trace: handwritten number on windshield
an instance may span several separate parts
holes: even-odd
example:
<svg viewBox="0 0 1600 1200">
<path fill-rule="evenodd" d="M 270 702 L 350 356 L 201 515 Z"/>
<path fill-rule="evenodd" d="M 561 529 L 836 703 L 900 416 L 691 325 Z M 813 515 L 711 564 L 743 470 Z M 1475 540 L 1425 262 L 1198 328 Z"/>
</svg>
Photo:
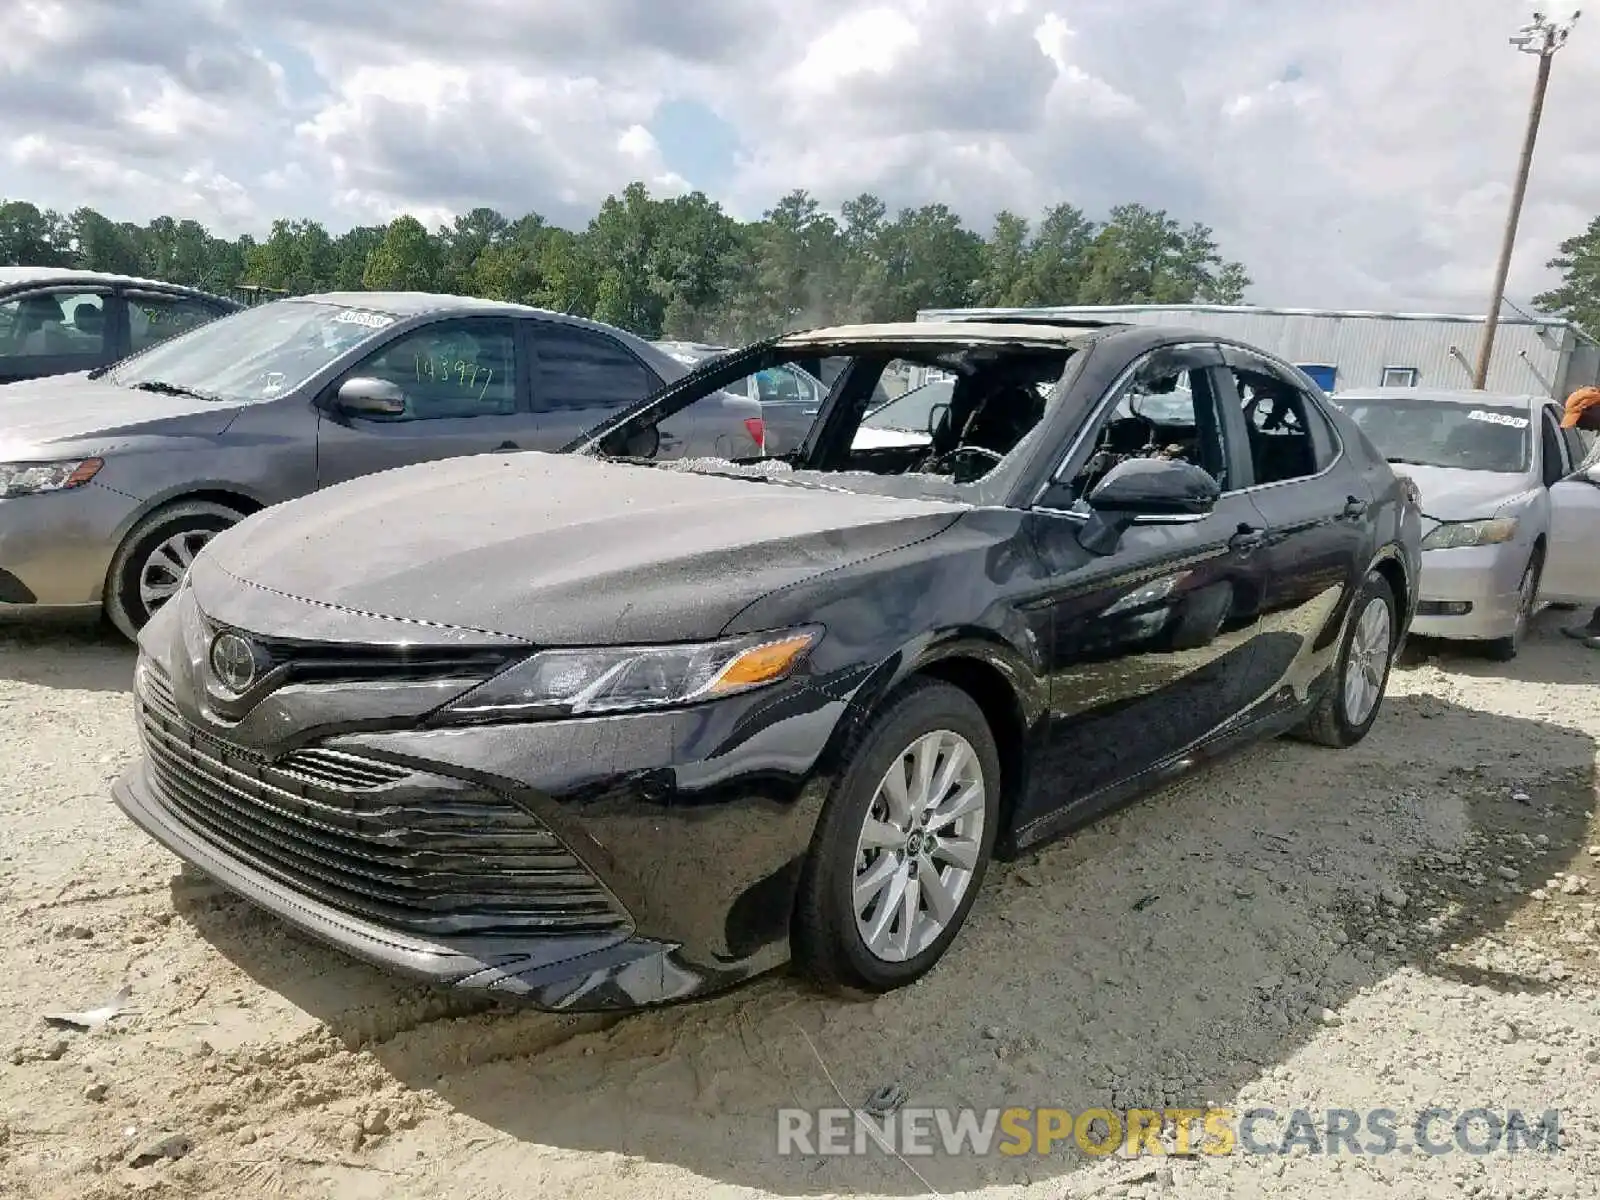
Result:
<svg viewBox="0 0 1600 1200">
<path fill-rule="evenodd" d="M 451 360 L 448 356 L 442 356 L 436 361 L 432 355 L 414 355 L 414 366 L 417 380 L 438 382 L 450 385 L 465 391 L 476 391 L 476 401 L 481 403 L 496 374 L 492 368 L 482 367 L 462 359 Z"/>
</svg>

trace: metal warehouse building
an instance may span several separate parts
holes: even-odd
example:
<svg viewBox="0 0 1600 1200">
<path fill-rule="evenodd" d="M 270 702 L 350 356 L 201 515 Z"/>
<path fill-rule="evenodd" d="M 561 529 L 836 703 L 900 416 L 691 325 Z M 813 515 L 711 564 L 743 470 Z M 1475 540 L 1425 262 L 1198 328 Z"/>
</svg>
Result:
<svg viewBox="0 0 1600 1200">
<path fill-rule="evenodd" d="M 1364 312 L 1211 305 L 1130 305 L 1003 309 L 948 309 L 919 311 L 918 320 L 1004 316 L 1079 317 L 1135 323 L 1179 325 L 1224 334 L 1258 346 L 1301 367 L 1326 390 L 1376 386 L 1422 386 L 1440 388 L 1470 388 L 1484 323 L 1482 316 Z M 1516 317 L 1500 319 L 1486 390 L 1509 394 L 1547 393 L 1561 399 L 1579 386 L 1600 383 L 1600 343 L 1569 320 Z"/>
</svg>

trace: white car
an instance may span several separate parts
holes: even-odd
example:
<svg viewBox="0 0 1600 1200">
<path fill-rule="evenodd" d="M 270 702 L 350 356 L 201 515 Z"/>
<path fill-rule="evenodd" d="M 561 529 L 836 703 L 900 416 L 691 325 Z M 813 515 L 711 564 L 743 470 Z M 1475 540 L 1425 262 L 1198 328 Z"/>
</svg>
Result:
<svg viewBox="0 0 1600 1200">
<path fill-rule="evenodd" d="M 1560 429 L 1561 408 L 1550 397 L 1407 388 L 1342 391 L 1331 397 L 1396 470 L 1412 479 L 1420 491 L 1423 523 L 1421 598 L 1411 629 L 1416 635 L 1479 642 L 1491 657 L 1504 661 L 1515 656 L 1529 619 L 1539 602 L 1600 605 L 1600 461 L 1584 466 L 1588 449 L 1579 431 Z"/>
</svg>

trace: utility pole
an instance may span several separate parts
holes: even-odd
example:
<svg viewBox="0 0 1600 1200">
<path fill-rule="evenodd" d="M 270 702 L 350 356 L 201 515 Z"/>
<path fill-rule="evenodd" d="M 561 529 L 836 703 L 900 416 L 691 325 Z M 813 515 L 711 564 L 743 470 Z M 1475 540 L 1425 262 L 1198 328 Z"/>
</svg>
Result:
<svg viewBox="0 0 1600 1200">
<path fill-rule="evenodd" d="M 1529 176 L 1554 54 L 1565 44 L 1580 13 L 1575 10 L 1568 20 L 1560 24 L 1549 21 L 1543 13 L 1534 12 L 1532 23 L 1523 27 L 1509 42 L 1521 51 L 1539 56 L 1539 65 L 1514 187 L 1474 377 L 1473 389 L 1485 389 L 1514 245 Z"/>
</svg>

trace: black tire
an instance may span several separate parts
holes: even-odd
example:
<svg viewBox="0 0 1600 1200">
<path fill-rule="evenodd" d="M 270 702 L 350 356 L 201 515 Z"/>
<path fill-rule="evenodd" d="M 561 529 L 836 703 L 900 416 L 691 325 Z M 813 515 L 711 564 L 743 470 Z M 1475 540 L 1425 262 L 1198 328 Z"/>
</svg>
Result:
<svg viewBox="0 0 1600 1200">
<path fill-rule="evenodd" d="M 792 950 L 797 971 L 824 987 L 880 993 L 908 985 L 930 971 L 957 936 L 981 888 L 992 853 L 999 817 L 1000 765 L 993 736 L 982 710 L 964 691 L 936 680 L 917 680 L 897 693 L 869 724 L 856 743 L 845 768 L 821 814 L 801 877 L 793 921 Z M 984 818 L 975 865 L 963 895 L 942 932 L 922 951 L 901 961 L 888 961 L 871 951 L 858 928 L 853 901 L 858 842 L 879 785 L 893 764 L 923 735 L 943 731 L 959 734 L 974 750 L 984 788 Z"/>
<path fill-rule="evenodd" d="M 118 631 L 131 640 L 136 640 L 139 631 L 149 619 L 152 611 L 141 597 L 141 574 L 154 551 L 172 538 L 187 534 L 208 538 L 242 520 L 244 514 L 218 503 L 200 500 L 184 500 L 168 505 L 147 515 L 123 539 L 108 571 L 103 598 L 104 613 Z"/>
<path fill-rule="evenodd" d="M 1366 578 L 1352 605 L 1331 680 L 1307 718 L 1294 732 L 1294 736 L 1306 741 L 1333 748 L 1345 748 L 1355 745 L 1367 735 L 1381 710 L 1388 680 L 1396 657 L 1398 625 L 1397 603 L 1392 588 L 1380 573 L 1372 572 Z M 1377 700 L 1359 723 L 1352 720 L 1345 701 L 1345 683 L 1361 619 L 1372 603 L 1381 603 L 1386 607 L 1389 629 L 1388 648 L 1382 669 Z"/>
<path fill-rule="evenodd" d="M 1489 660 L 1497 662 L 1508 662 L 1516 658 L 1525 635 L 1527 626 L 1537 606 L 1537 595 L 1542 573 L 1544 550 L 1542 546 L 1536 546 L 1518 586 L 1532 584 L 1523 595 L 1523 608 L 1517 629 L 1509 636 L 1483 643 L 1483 653 Z"/>
</svg>

